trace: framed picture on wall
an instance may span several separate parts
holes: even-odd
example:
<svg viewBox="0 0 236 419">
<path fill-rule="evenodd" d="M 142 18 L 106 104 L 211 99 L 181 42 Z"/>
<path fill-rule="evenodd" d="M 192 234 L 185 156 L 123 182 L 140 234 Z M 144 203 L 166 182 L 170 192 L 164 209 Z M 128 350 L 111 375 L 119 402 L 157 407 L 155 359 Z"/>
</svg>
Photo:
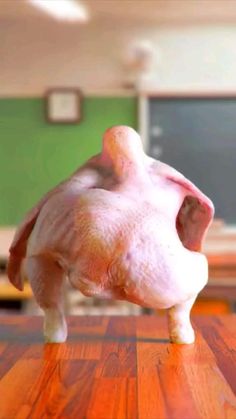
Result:
<svg viewBox="0 0 236 419">
<path fill-rule="evenodd" d="M 82 119 L 82 95 L 80 90 L 76 88 L 50 88 L 46 93 L 46 118 L 48 122 L 52 123 L 75 124 L 79 123 Z"/>
</svg>

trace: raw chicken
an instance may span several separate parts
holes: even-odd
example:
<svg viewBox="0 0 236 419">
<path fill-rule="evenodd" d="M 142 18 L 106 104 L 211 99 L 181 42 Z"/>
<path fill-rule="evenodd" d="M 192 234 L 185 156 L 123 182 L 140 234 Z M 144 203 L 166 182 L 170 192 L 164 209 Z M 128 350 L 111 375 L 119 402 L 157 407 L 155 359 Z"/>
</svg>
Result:
<svg viewBox="0 0 236 419">
<path fill-rule="evenodd" d="M 102 152 L 92 158 L 69 178 L 47 194 L 42 199 L 28 214 L 18 230 L 11 246 L 8 268 L 9 280 L 22 291 L 24 278 L 28 278 L 37 302 L 44 311 L 44 333 L 46 342 L 64 342 L 67 336 L 67 328 L 63 308 L 63 283 L 67 276 L 72 285 L 87 296 L 99 296 L 106 298 L 123 299 L 147 307 L 158 309 L 168 308 L 170 341 L 178 343 L 193 343 L 194 333 L 190 321 L 190 311 L 197 296 L 208 281 L 208 266 L 206 258 L 200 251 L 203 238 L 213 217 L 214 209 L 212 202 L 195 186 L 181 174 L 167 165 L 149 157 L 144 153 L 140 136 L 132 129 L 125 126 L 115 126 L 104 133 Z"/>
</svg>

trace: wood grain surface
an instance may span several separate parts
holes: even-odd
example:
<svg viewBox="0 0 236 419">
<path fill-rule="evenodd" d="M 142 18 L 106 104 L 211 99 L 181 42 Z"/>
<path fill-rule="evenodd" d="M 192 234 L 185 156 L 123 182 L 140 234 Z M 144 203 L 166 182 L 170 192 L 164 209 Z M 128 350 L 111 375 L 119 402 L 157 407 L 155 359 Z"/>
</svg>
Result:
<svg viewBox="0 0 236 419">
<path fill-rule="evenodd" d="M 193 324 L 197 333 L 196 343 L 192 345 L 177 345 L 169 343 L 168 338 L 166 319 L 162 317 L 147 316 L 137 317 L 69 317 L 69 335 L 68 342 L 64 344 L 43 344 L 42 331 L 42 318 L 31 317 L 0 317 L 0 419 L 7 419 L 85 418 L 92 419 L 208 419 L 236 419 L 236 315 L 211 317 L 194 317 Z"/>
</svg>

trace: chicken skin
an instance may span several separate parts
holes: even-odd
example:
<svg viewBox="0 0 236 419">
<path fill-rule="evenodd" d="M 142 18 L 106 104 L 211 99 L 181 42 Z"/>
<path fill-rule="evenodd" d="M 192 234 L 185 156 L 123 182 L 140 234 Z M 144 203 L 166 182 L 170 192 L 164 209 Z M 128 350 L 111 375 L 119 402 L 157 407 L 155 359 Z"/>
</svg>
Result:
<svg viewBox="0 0 236 419">
<path fill-rule="evenodd" d="M 37 302 L 45 313 L 44 326 L 44 334 L 46 342 L 64 342 L 67 337 L 67 329 L 63 306 L 63 284 L 67 277 L 73 286 L 87 296 L 127 300 L 145 307 L 168 309 L 169 332 L 171 341 L 177 343 L 194 343 L 194 332 L 190 322 L 190 311 L 198 294 L 206 284 L 208 279 L 208 266 L 206 258 L 201 252 L 201 245 L 214 213 L 213 204 L 197 187 L 176 170 L 165 164 L 149 157 L 144 153 L 140 137 L 133 129 L 125 126 L 116 126 L 107 130 L 104 135 L 101 153 L 93 157 L 70 177 L 45 195 L 37 205 L 29 212 L 17 231 L 11 247 L 8 268 L 9 279 L 19 289 L 23 289 L 24 277 L 29 280 Z"/>
</svg>

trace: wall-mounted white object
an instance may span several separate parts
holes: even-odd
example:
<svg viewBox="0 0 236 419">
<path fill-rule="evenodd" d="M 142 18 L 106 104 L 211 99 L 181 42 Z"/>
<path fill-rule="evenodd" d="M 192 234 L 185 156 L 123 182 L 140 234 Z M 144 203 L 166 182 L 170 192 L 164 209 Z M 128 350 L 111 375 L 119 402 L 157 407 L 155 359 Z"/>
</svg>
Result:
<svg viewBox="0 0 236 419">
<path fill-rule="evenodd" d="M 143 88 L 148 85 L 153 77 L 154 67 L 158 60 L 159 54 L 159 50 L 155 47 L 151 41 L 143 39 L 139 39 L 129 44 L 125 51 L 123 55 L 123 62 L 125 73 L 125 78 L 124 85 L 127 87 L 131 87 L 139 89 Z"/>
</svg>

